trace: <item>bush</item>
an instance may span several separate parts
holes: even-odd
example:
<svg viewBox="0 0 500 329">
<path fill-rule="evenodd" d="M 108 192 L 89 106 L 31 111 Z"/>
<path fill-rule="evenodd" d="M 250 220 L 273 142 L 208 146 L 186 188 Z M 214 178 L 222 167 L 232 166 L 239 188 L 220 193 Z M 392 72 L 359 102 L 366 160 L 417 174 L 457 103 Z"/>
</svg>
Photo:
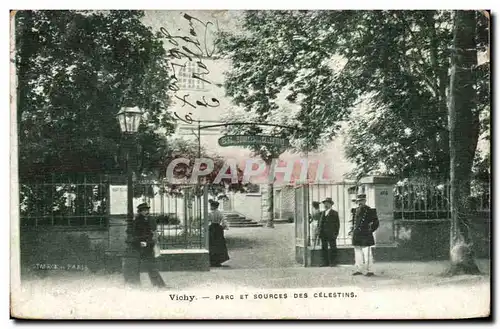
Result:
<svg viewBox="0 0 500 329">
<path fill-rule="evenodd" d="M 154 217 L 155 220 L 157 224 L 170 225 L 176 225 L 180 224 L 180 220 L 179 219 L 175 213 L 170 213 L 172 214 L 165 214 Z"/>
<path fill-rule="evenodd" d="M 191 230 L 199 230 L 203 228 L 203 223 L 201 217 L 197 216 L 197 217 L 191 219 L 190 224 L 189 226 Z"/>
</svg>

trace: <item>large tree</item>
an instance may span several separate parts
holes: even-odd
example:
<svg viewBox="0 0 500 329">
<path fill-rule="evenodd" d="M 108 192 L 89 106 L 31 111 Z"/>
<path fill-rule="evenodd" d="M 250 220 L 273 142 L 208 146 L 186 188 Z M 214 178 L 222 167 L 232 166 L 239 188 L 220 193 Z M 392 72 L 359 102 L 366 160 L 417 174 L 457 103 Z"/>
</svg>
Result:
<svg viewBox="0 0 500 329">
<path fill-rule="evenodd" d="M 490 129 L 479 121 L 479 112 L 489 112 L 489 64 L 469 65 L 469 75 L 461 74 L 456 81 L 455 93 L 467 83 L 467 88 L 462 90 L 473 102 L 458 110 L 465 117 L 448 126 L 448 95 L 450 84 L 450 60 L 454 54 L 452 45 L 462 47 L 465 43 L 454 38 L 453 11 L 248 11 L 243 15 L 241 32 L 220 34 L 219 45 L 232 64 L 225 83 L 228 95 L 232 97 L 235 103 L 250 112 L 256 112 L 262 122 L 272 122 L 271 113 L 279 108 L 283 98 L 299 107 L 292 116 L 301 126 L 310 128 L 292 131 L 291 140 L 305 138 L 312 151 L 321 141 L 334 139 L 343 121 L 348 121 L 347 157 L 357 165 L 356 175 L 360 176 L 376 170 L 401 176 L 439 174 L 446 176 L 459 165 L 464 178 L 462 190 L 454 190 L 463 197 L 470 182 L 470 172 L 481 128 Z M 465 60 L 469 61 L 488 46 L 488 18 L 476 11 L 474 20 L 459 19 L 459 31 L 467 30 L 458 39 L 467 39 L 468 59 L 458 58 L 458 64 Z M 456 226 L 460 220 L 454 217 L 452 240 L 456 240 Z M 465 217 L 456 214 L 465 203 L 461 199 L 462 205 L 453 207 L 454 216 Z M 362 103 L 369 104 L 365 111 L 359 108 Z M 455 159 L 450 167 L 450 156 Z M 450 145 L 450 137 L 456 139 Z"/>
<path fill-rule="evenodd" d="M 315 31 L 325 27 L 326 22 L 320 22 L 313 12 L 269 11 L 249 11 L 244 13 L 241 33 L 222 32 L 217 40 L 217 44 L 222 56 L 230 59 L 231 69 L 227 74 L 225 82 L 226 91 L 236 105 L 240 106 L 248 112 L 257 114 L 260 122 L 275 123 L 272 113 L 283 110 L 283 97 L 289 101 L 288 106 L 293 114 L 286 117 L 304 130 L 277 129 L 274 133 L 285 134 L 292 142 L 296 139 L 304 141 L 310 150 L 317 148 L 324 138 L 331 137 L 339 126 L 339 121 L 347 113 L 349 102 L 354 99 L 357 92 L 349 89 L 346 95 L 332 92 L 339 81 L 332 79 L 335 75 L 332 69 L 323 59 L 331 57 L 331 52 L 327 55 L 318 43 L 333 43 L 332 37 L 320 39 Z M 328 127 L 324 129 L 305 129 L 308 127 Z"/>
<path fill-rule="evenodd" d="M 286 139 L 288 134 L 293 130 L 294 125 L 293 118 L 288 117 L 289 113 L 278 108 L 268 114 L 268 116 L 273 118 L 271 122 L 276 125 L 286 127 L 284 128 L 261 125 L 257 123 L 266 123 L 261 120 L 258 113 L 255 109 L 251 109 L 231 108 L 221 119 L 227 123 L 247 123 L 242 125 L 228 125 L 223 130 L 223 134 L 262 135 L 268 135 L 280 137 Z M 295 147 L 285 147 L 265 145 L 253 144 L 244 146 L 249 149 L 254 157 L 258 157 L 265 163 L 267 170 L 272 170 L 273 160 L 279 159 L 280 155 L 288 149 L 295 150 L 299 150 L 302 140 L 295 140 Z M 275 180 L 268 180 L 266 193 L 267 199 L 267 207 L 266 211 L 267 223 L 267 227 L 274 228 L 274 186 Z M 275 178 L 273 174 L 267 171 L 268 177 Z"/>
<path fill-rule="evenodd" d="M 19 134 L 19 167 L 21 179 L 35 173 L 62 172 L 104 172 L 121 171 L 120 148 L 122 136 L 115 115 L 122 106 L 138 106 L 145 110 L 147 121 L 141 125 L 138 138 L 142 147 L 141 154 L 148 155 L 155 151 L 161 139 L 157 129 L 162 128 L 164 133 L 169 134 L 173 129 L 173 120 L 166 110 L 169 104 L 167 92 L 170 81 L 167 57 L 161 39 L 141 22 L 143 11 L 17 11 L 16 16 L 16 64 L 18 79 L 17 125 Z"/>
<path fill-rule="evenodd" d="M 471 178 L 471 172 L 480 129 L 480 109 L 477 104 L 476 75 L 478 65 L 476 41 L 476 22 L 478 13 L 474 11 L 454 11 L 454 23 L 452 63 L 450 81 L 449 121 L 451 161 L 451 213 L 450 254 L 452 265 L 450 274 L 478 274 L 479 270 L 474 260 L 468 219 L 470 210 L 469 202 Z"/>
<path fill-rule="evenodd" d="M 346 151 L 347 157 L 357 165 L 354 174 L 360 177 L 376 169 L 397 175 L 418 175 L 439 174 L 446 176 L 449 172 L 449 140 L 447 122 L 447 97 L 452 35 L 451 11 L 250 11 L 244 13 L 240 33 L 222 33 L 218 45 L 233 64 L 226 81 L 227 92 L 237 104 L 249 111 L 256 111 L 265 122 L 270 122 L 269 113 L 283 107 L 283 98 L 299 107 L 293 116 L 307 132 L 296 130 L 290 138 L 297 139 L 307 136 L 310 149 L 335 137 L 343 121 L 348 121 Z M 489 111 L 487 76 L 489 69 L 478 72 L 477 89 L 482 95 L 477 101 L 485 111 Z M 483 51 L 488 39 L 487 19 L 483 16 L 478 20 L 477 49 Z M 369 107 L 360 114 L 359 103 L 366 103 Z"/>
</svg>

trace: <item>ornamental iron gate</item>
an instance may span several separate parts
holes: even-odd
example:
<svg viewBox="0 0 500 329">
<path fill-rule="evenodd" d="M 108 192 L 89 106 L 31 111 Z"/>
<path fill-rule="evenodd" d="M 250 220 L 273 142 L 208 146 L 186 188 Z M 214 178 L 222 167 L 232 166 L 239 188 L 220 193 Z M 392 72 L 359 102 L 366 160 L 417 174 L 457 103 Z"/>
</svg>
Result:
<svg viewBox="0 0 500 329">
<path fill-rule="evenodd" d="M 351 245 L 351 240 L 349 234 L 351 222 L 351 209 L 356 206 L 351 198 L 352 189 L 355 185 L 343 182 L 339 183 L 330 183 L 308 184 L 300 185 L 295 188 L 295 238 L 296 260 L 305 266 L 308 262 L 307 258 L 309 253 L 304 251 L 309 250 L 321 249 L 321 245 L 320 241 L 315 241 L 314 233 L 317 223 L 309 220 L 313 201 L 322 202 L 325 198 L 330 197 L 334 202 L 333 209 L 339 213 L 340 227 L 337 243 L 337 247 L 347 247 Z M 322 203 L 319 210 L 324 210 Z"/>
<path fill-rule="evenodd" d="M 165 184 L 159 183 L 141 183 L 136 185 L 136 193 L 143 195 L 140 202 L 147 202 L 150 206 L 150 216 L 152 221 L 156 223 L 157 233 L 158 231 L 160 249 L 164 250 L 171 249 L 208 249 L 208 187 L 205 185 L 183 185 L 177 186 L 175 190 L 169 189 Z"/>
</svg>

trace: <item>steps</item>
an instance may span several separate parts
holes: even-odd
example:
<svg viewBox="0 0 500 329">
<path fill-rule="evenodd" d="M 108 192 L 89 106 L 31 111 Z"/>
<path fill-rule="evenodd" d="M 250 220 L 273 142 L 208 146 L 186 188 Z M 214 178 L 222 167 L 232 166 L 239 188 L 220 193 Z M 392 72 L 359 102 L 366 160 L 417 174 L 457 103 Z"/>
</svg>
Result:
<svg viewBox="0 0 500 329">
<path fill-rule="evenodd" d="M 228 223 L 229 227 L 261 227 L 264 225 L 249 219 L 248 219 L 244 216 L 241 215 L 237 213 L 228 211 L 229 212 L 223 212 L 223 214 L 225 218 Z"/>
<path fill-rule="evenodd" d="M 274 222 L 274 224 L 284 224 L 293 223 L 293 221 L 291 222 L 290 223 L 289 219 L 276 219 L 275 217 Z"/>
</svg>

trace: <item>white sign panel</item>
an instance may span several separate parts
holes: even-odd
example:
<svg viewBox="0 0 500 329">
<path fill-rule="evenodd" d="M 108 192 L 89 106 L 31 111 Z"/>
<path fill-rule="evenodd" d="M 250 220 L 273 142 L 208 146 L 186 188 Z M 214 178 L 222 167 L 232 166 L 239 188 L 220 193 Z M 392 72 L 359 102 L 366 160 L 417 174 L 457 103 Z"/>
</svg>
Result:
<svg viewBox="0 0 500 329">
<path fill-rule="evenodd" d="M 393 201 L 393 197 L 392 186 L 381 186 L 375 188 L 376 208 L 378 213 L 383 214 L 388 214 L 392 215 L 393 211 L 393 207 L 392 203 Z"/>
<path fill-rule="evenodd" d="M 110 215 L 127 215 L 127 185 L 110 185 Z"/>
</svg>

